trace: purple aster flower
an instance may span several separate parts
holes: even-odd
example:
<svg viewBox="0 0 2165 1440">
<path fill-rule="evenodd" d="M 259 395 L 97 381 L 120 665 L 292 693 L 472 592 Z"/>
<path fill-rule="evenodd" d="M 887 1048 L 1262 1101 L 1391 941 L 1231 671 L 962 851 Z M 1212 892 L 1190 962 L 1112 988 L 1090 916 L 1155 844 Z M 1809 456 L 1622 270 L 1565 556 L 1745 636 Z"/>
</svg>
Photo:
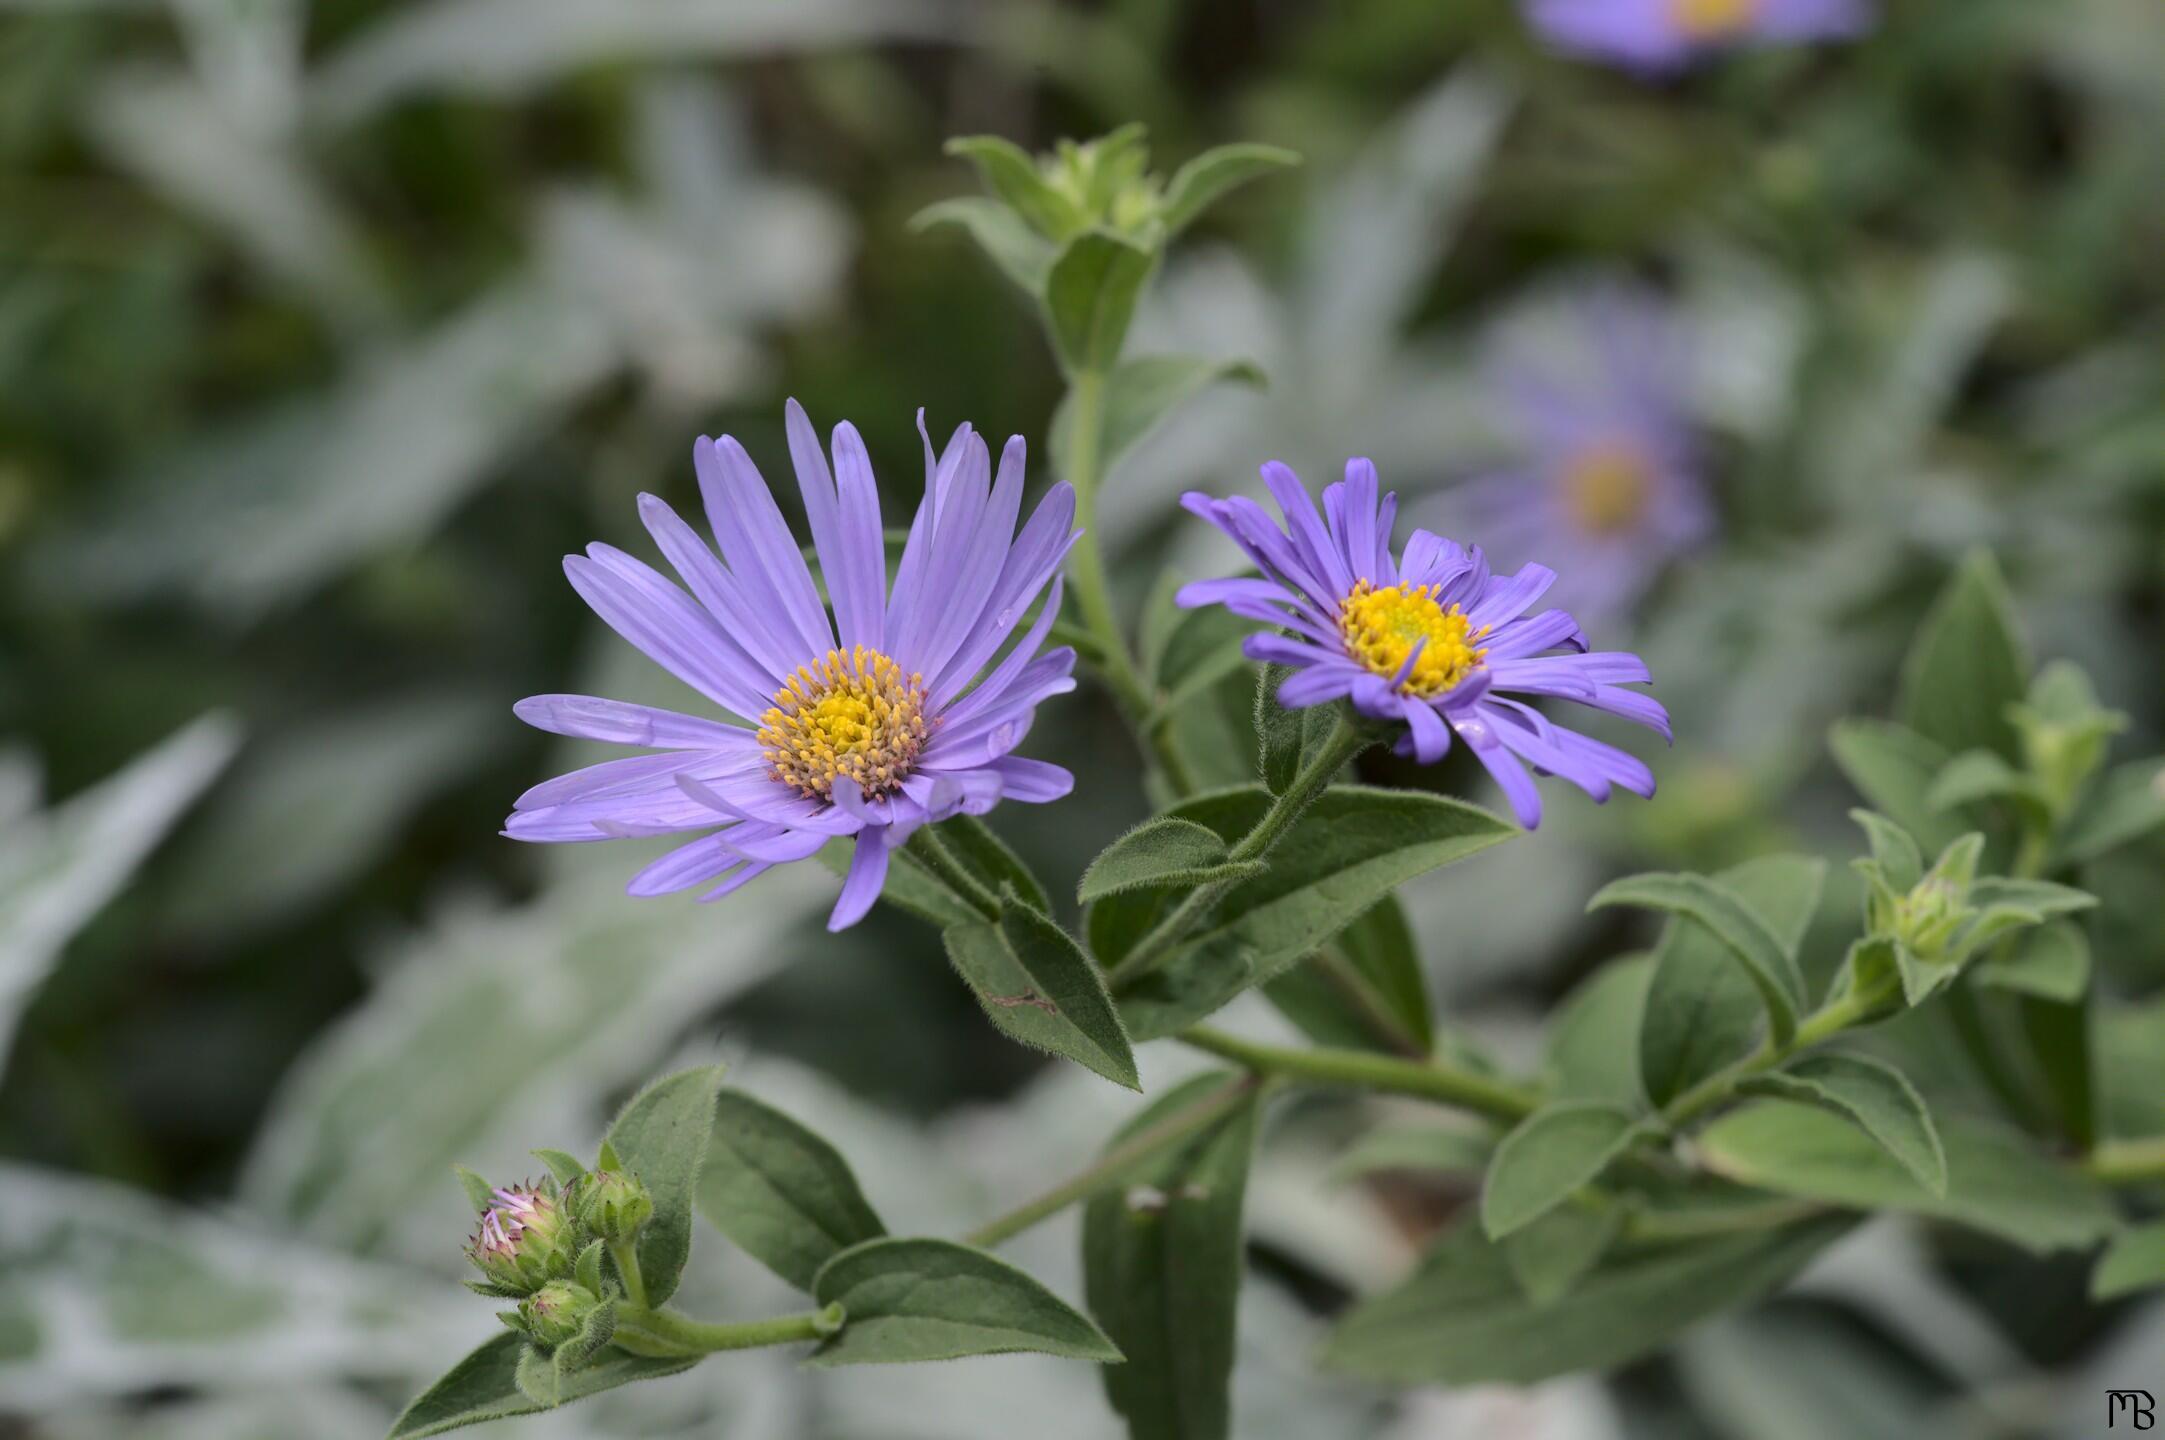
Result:
<svg viewBox="0 0 2165 1440">
<path fill-rule="evenodd" d="M 1499 559 L 1520 562 L 1536 554 L 1555 561 L 1563 576 L 1556 599 L 1584 618 L 1599 622 L 1630 608 L 1665 563 L 1702 541 L 1713 527 L 1712 509 L 1698 474 L 1696 449 L 1682 406 L 1689 365 L 1682 338 L 1664 306 L 1639 292 L 1604 287 L 1572 303 L 1564 349 L 1536 350 L 1529 335 L 1506 336 L 1493 367 L 1495 393 L 1522 448 L 1522 464 L 1464 485 L 1445 505 L 1466 531 L 1483 535 Z"/>
<path fill-rule="evenodd" d="M 1559 49 L 1648 73 L 1672 72 L 1711 52 L 1746 45 L 1795 43 L 1854 35 L 1868 26 L 1873 15 L 1868 0 L 1528 0 L 1528 12 L 1534 28 Z"/>
<path fill-rule="evenodd" d="M 1296 709 L 1346 698 L 1363 715 L 1406 725 L 1396 750 L 1427 764 L 1442 759 L 1456 734 L 1502 787 L 1521 823 L 1533 829 L 1542 816 L 1539 792 L 1522 765 L 1563 777 L 1602 803 L 1615 785 L 1649 797 L 1655 784 L 1647 765 L 1620 749 L 1563 728 L 1512 694 L 1566 698 L 1637 721 L 1669 737 L 1669 718 L 1658 701 L 1622 687 L 1650 680 L 1645 664 L 1633 653 L 1591 652 L 1574 618 L 1558 608 L 1525 614 L 1557 578 L 1553 571 L 1531 563 L 1512 576 L 1493 575 L 1481 551 L 1418 529 L 1395 560 L 1390 542 L 1397 495 L 1380 495 L 1373 463 L 1354 458 L 1342 482 L 1325 487 L 1321 517 L 1297 475 L 1280 463 L 1265 464 L 1261 474 L 1286 519 L 1282 529 L 1255 500 L 1188 493 L 1181 503 L 1231 537 L 1261 570 L 1261 577 L 1201 581 L 1182 588 L 1176 599 L 1184 608 L 1213 604 L 1290 633 L 1251 634 L 1243 644 L 1249 658 L 1293 668 L 1278 690 L 1279 703 Z"/>
<path fill-rule="evenodd" d="M 547 843 L 699 832 L 632 878 L 630 894 L 652 896 L 704 885 L 708 901 L 730 893 L 773 866 L 808 857 L 833 838 L 855 837 L 854 855 L 828 928 L 853 925 L 880 895 L 891 852 L 919 826 L 961 813 L 983 814 L 1004 798 L 1037 804 L 1065 797 L 1074 781 L 1065 769 L 1014 755 L 1042 700 L 1072 690 L 1073 649 L 1039 652 L 1060 606 L 1059 566 L 1076 537 L 1072 488 L 1056 483 L 1017 534 L 1026 449 L 1020 436 L 1008 440 L 995 479 L 985 443 L 964 424 L 937 458 L 925 436 L 926 484 L 889 592 L 878 493 L 862 438 L 846 421 L 833 431 L 833 470 L 803 409 L 787 405 L 788 442 L 833 608 L 832 623 L 798 544 L 750 457 L 733 437 L 696 442 L 693 462 L 722 559 L 661 499 L 640 496 L 641 519 L 690 592 L 624 552 L 599 542 L 564 562 L 573 587 L 616 632 L 738 721 L 704 718 L 588 696 L 543 694 L 518 703 L 518 716 L 549 732 L 640 747 L 656 752 L 594 765 L 536 786 L 518 799 L 506 835 Z M 987 670 L 1047 583 L 1051 589 L 1028 632 Z"/>
</svg>

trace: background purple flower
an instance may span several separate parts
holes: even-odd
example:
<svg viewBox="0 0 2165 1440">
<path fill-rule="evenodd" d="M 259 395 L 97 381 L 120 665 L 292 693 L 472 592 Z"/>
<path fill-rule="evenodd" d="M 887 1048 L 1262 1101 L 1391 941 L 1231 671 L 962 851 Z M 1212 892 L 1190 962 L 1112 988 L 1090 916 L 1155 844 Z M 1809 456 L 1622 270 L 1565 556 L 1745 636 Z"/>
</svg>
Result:
<svg viewBox="0 0 2165 1440">
<path fill-rule="evenodd" d="M 1266 463 L 1261 473 L 1285 520 L 1283 529 L 1252 499 L 1189 493 L 1181 503 L 1234 540 L 1262 572 L 1261 577 L 1211 580 L 1186 585 L 1176 597 L 1183 608 L 1215 604 L 1276 629 L 1247 637 L 1243 648 L 1250 659 L 1292 667 L 1276 698 L 1290 709 L 1348 699 L 1361 714 L 1406 725 L 1395 748 L 1425 764 L 1443 759 L 1456 735 L 1500 784 L 1522 825 L 1536 827 L 1543 813 L 1539 793 L 1525 768 L 1562 777 L 1603 803 L 1616 786 L 1650 797 L 1655 783 L 1647 765 L 1620 749 L 1564 728 L 1510 693 L 1570 699 L 1670 734 L 1667 713 L 1652 697 L 1624 688 L 1650 679 L 1636 654 L 1591 651 L 1573 616 L 1557 608 L 1526 614 L 1558 577 L 1536 563 L 1508 576 L 1492 574 L 1482 550 L 1416 529 L 1396 558 L 1390 544 L 1396 494 L 1381 495 L 1372 462 L 1349 460 L 1343 481 L 1324 488 L 1321 516 L 1298 477 L 1282 463 Z"/>
<path fill-rule="evenodd" d="M 1479 534 L 1500 561 L 1519 564 L 1538 554 L 1560 571 L 1557 600 L 1595 624 L 1621 616 L 1669 560 L 1706 539 L 1714 522 L 1683 405 L 1689 360 L 1681 334 L 1660 301 L 1638 291 L 1603 287 L 1567 303 L 1561 334 L 1534 335 L 1531 324 L 1508 330 L 1496 341 L 1492 383 L 1497 404 L 1523 456 L 1513 468 L 1468 482 L 1437 507 L 1461 533 Z"/>
<path fill-rule="evenodd" d="M 1866 0 L 1528 0 L 1528 14 L 1533 27 L 1558 49 L 1651 73 L 1672 72 L 1713 51 L 1745 45 L 1793 43 L 1852 35 L 1868 27 L 1873 14 Z"/>
<path fill-rule="evenodd" d="M 647 897 L 702 886 L 711 901 L 777 865 L 807 858 L 832 839 L 855 836 L 854 858 L 829 924 L 835 930 L 861 919 L 882 890 L 891 851 L 923 823 L 990 810 L 1000 799 L 1050 802 L 1073 788 L 1065 769 L 1013 755 L 1042 700 L 1072 689 L 1073 649 L 1038 652 L 1060 607 L 1059 567 L 1075 536 L 1073 490 L 1057 483 L 1016 534 L 1025 463 L 1023 439 L 1008 440 L 995 481 L 986 444 L 964 424 L 937 459 L 925 437 L 926 485 L 889 593 L 878 493 L 861 437 L 846 421 L 833 431 L 833 472 L 803 409 L 788 404 L 788 441 L 833 610 L 832 623 L 798 544 L 750 457 L 732 437 L 698 440 L 693 454 L 703 500 L 722 558 L 661 499 L 641 496 L 641 519 L 691 593 L 625 552 L 599 542 L 564 562 L 573 585 L 599 616 L 643 653 L 736 719 L 710 719 L 583 695 L 541 695 L 519 702 L 518 716 L 553 733 L 646 748 L 650 753 L 591 766 L 534 787 L 519 798 L 504 833 L 529 842 L 573 842 L 673 833 L 698 834 L 635 875 L 629 893 Z M 981 677 L 1047 583 L 1052 587 L 1027 634 Z"/>
</svg>

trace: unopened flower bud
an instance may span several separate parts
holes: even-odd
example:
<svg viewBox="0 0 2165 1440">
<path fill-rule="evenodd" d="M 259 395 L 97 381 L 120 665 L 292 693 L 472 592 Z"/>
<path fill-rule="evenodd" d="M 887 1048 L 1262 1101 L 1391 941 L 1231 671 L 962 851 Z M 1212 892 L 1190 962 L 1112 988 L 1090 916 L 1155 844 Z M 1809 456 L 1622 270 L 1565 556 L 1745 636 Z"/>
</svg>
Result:
<svg viewBox="0 0 2165 1440">
<path fill-rule="evenodd" d="M 539 1346 L 552 1349 L 581 1335 L 589 1316 L 602 1301 L 593 1292 L 573 1282 L 557 1279 L 544 1285 L 519 1303 L 517 1314 L 522 1327 Z"/>
<path fill-rule="evenodd" d="M 580 1238 L 578 1223 L 566 1211 L 552 1184 L 512 1186 L 497 1189 L 466 1249 L 470 1259 L 490 1282 L 512 1291 L 533 1292 L 552 1279 L 568 1273 L 577 1256 Z"/>
<path fill-rule="evenodd" d="M 630 1240 L 652 1216 L 654 1207 L 650 1192 L 636 1176 L 621 1171 L 601 1170 L 582 1175 L 573 1187 L 569 1197 L 581 1222 L 602 1239 L 614 1243 Z"/>
</svg>

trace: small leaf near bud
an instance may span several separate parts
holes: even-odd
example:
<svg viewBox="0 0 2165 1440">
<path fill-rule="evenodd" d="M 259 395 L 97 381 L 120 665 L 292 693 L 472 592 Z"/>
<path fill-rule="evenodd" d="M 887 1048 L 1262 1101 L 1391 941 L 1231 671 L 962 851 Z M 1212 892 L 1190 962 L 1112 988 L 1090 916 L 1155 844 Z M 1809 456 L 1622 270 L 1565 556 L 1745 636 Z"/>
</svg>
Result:
<svg viewBox="0 0 2165 1440">
<path fill-rule="evenodd" d="M 601 1238 L 611 1243 L 622 1243 L 634 1237 L 654 1214 L 652 1195 L 636 1176 L 622 1170 L 597 1170 L 584 1175 L 567 1195 L 579 1220 Z"/>
</svg>

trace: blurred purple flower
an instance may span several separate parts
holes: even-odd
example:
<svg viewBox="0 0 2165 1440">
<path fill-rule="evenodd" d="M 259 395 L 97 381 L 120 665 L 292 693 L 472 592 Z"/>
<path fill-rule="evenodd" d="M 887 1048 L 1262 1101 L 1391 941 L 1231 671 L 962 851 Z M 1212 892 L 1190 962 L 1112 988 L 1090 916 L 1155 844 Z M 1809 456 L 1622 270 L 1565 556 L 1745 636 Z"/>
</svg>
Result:
<svg viewBox="0 0 2165 1440">
<path fill-rule="evenodd" d="M 1591 651 L 1573 616 L 1555 608 L 1525 615 L 1557 577 L 1546 567 L 1529 564 L 1512 576 L 1493 576 L 1481 551 L 1418 529 L 1395 560 L 1390 545 L 1396 493 L 1378 497 L 1378 477 L 1371 461 L 1349 460 L 1343 481 L 1324 488 L 1322 517 L 1295 473 L 1276 461 L 1263 466 L 1262 475 L 1286 520 L 1282 529 L 1255 500 L 1188 493 L 1181 503 L 1235 540 L 1263 575 L 1190 583 L 1176 597 L 1184 608 L 1218 603 L 1237 615 L 1291 632 L 1250 634 L 1243 646 L 1249 658 L 1294 668 L 1277 692 L 1280 704 L 1296 709 L 1347 698 L 1364 715 L 1407 725 L 1395 748 L 1425 764 L 1442 759 L 1456 734 L 1502 787 L 1521 823 L 1533 829 L 1542 817 L 1540 795 L 1521 762 L 1538 772 L 1561 776 L 1603 803 L 1614 785 L 1650 797 L 1655 783 L 1647 765 L 1619 749 L 1556 725 L 1529 705 L 1504 693 L 1565 698 L 1636 721 L 1669 737 L 1669 718 L 1658 701 L 1623 687 L 1650 681 L 1636 654 Z"/>
<path fill-rule="evenodd" d="M 1483 535 L 1496 555 L 1516 562 L 1537 554 L 1554 561 L 1563 575 L 1557 598 L 1583 617 L 1600 624 L 1626 612 L 1668 560 L 1702 542 L 1714 524 L 1682 403 L 1688 363 L 1680 336 L 1661 304 L 1637 292 L 1606 288 L 1575 302 L 1573 354 L 1537 355 L 1515 335 L 1501 342 L 1493 371 L 1495 393 L 1524 454 L 1518 467 L 1470 481 L 1442 503 L 1457 528 Z"/>
<path fill-rule="evenodd" d="M 1528 14 L 1534 27 L 1558 49 L 1648 73 L 1671 73 L 1712 52 L 1741 46 L 1788 44 L 1857 34 L 1872 22 L 1869 0 L 1527 0 Z"/>
<path fill-rule="evenodd" d="M 1013 755 L 1042 700 L 1072 690 L 1073 649 L 1039 652 L 1060 607 L 1059 565 L 1076 537 L 1072 488 L 1057 483 L 1016 534 L 1025 464 L 1023 439 L 1009 439 L 994 480 L 987 445 L 964 424 L 937 459 L 926 435 L 926 497 L 912 522 L 889 595 L 877 486 L 859 433 L 845 421 L 833 433 L 833 470 L 803 409 L 787 405 L 788 442 L 834 611 L 832 625 L 800 548 L 752 460 L 732 437 L 698 440 L 693 455 L 705 507 L 723 558 L 658 497 L 640 496 L 641 519 L 691 594 L 624 552 L 599 542 L 564 563 L 574 589 L 623 638 L 725 711 L 757 723 L 730 723 L 589 696 L 541 695 L 520 702 L 515 713 L 543 731 L 658 751 L 589 767 L 536 786 L 520 797 L 504 833 L 527 842 L 572 842 L 702 831 L 634 876 L 629 893 L 647 897 L 712 884 L 702 899 L 718 899 L 776 865 L 809 857 L 831 839 L 855 836 L 854 856 L 828 928 L 853 925 L 879 896 L 892 850 L 923 823 L 990 810 L 1002 798 L 1037 804 L 1065 797 L 1074 781 L 1065 769 Z M 1048 581 L 1052 587 L 1029 632 L 980 678 Z"/>
</svg>

